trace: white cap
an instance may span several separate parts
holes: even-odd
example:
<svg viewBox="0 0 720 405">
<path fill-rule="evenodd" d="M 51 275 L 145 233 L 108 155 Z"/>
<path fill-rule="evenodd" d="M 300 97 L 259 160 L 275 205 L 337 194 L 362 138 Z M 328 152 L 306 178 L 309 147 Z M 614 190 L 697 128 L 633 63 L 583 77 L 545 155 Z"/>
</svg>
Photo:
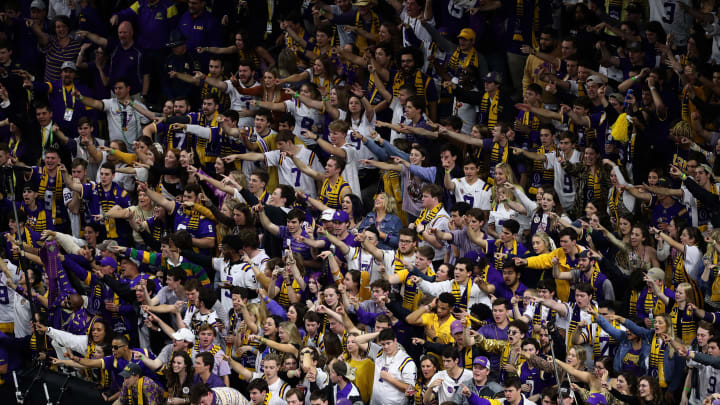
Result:
<svg viewBox="0 0 720 405">
<path fill-rule="evenodd" d="M 45 3 L 41 0 L 35 0 L 31 2 L 30 8 L 35 8 L 44 10 L 48 8 L 47 7 Z"/>
<path fill-rule="evenodd" d="M 195 339 L 195 337 L 193 333 L 190 329 L 186 328 L 181 328 L 172 335 L 173 339 L 178 340 L 183 340 L 189 342 L 194 343 Z"/>
<path fill-rule="evenodd" d="M 335 211 L 334 209 L 327 209 L 322 211 L 321 220 L 324 221 L 332 221 Z"/>
</svg>

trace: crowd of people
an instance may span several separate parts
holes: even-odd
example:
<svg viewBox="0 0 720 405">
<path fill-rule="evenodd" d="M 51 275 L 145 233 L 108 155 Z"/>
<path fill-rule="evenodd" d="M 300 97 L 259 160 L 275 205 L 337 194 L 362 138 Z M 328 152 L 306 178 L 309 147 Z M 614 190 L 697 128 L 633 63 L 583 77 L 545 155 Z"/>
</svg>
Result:
<svg viewBox="0 0 720 405">
<path fill-rule="evenodd" d="M 0 394 L 13 398 L 16 374 L 34 365 L 84 379 L 108 404 L 423 405 L 716 405 L 720 403 L 720 136 L 720 27 L 715 0 L 303 0 L 4 0 L 0 9 L 0 227 L 4 231 L 0 280 Z"/>
</svg>

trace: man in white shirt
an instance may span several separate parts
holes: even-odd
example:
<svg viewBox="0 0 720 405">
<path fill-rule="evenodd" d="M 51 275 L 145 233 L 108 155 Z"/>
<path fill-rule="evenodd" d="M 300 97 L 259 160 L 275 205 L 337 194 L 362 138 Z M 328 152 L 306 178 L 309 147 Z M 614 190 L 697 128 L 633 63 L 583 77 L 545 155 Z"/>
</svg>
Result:
<svg viewBox="0 0 720 405">
<path fill-rule="evenodd" d="M 361 157 L 360 152 L 354 145 L 346 143 L 346 135 L 349 129 L 349 125 L 346 121 L 336 120 L 329 124 L 329 138 L 331 142 L 327 142 L 318 135 L 306 130 L 303 134 L 310 139 L 315 140 L 322 149 L 329 154 L 341 157 L 346 161 L 345 167 L 341 175 L 350 186 L 353 193 L 359 196 L 361 192 L 358 171 L 358 164 Z M 318 172 L 324 172 L 323 169 Z"/>
<path fill-rule="evenodd" d="M 475 159 L 468 159 L 463 166 L 465 177 L 461 178 L 451 178 L 450 171 L 445 172 L 444 183 L 447 190 L 454 191 L 455 195 L 456 201 L 463 201 L 469 204 L 474 208 L 478 208 L 490 211 L 492 196 L 491 186 L 478 177 L 480 167 L 479 162 Z"/>
<path fill-rule="evenodd" d="M 424 404 L 430 404 L 435 396 L 437 396 L 438 403 L 442 404 L 453 399 L 456 392 L 462 390 L 462 385 L 469 386 L 473 383 L 473 374 L 470 370 L 463 368 L 458 365 L 460 354 L 456 348 L 451 346 L 445 349 L 442 354 L 442 360 L 445 370 L 440 371 L 433 376 L 423 397 Z"/>
<path fill-rule="evenodd" d="M 481 303 L 491 307 L 491 302 L 487 293 L 474 283 L 471 277 L 474 263 L 471 259 L 465 258 L 461 258 L 456 262 L 454 273 L 454 279 L 437 282 L 431 282 L 423 280 L 416 276 L 419 282 L 418 286 L 423 293 L 432 296 L 436 297 L 445 292 L 459 294 L 460 301 L 456 303 L 456 307 L 466 311 L 477 303 Z"/>
<path fill-rule="evenodd" d="M 413 360 L 409 357 L 405 351 L 399 349 L 398 344 L 394 330 L 390 329 L 383 329 L 378 336 L 378 341 L 383 351 L 375 360 L 375 370 L 372 395 L 370 405 L 404 405 L 408 399 L 405 396 L 405 392 L 410 386 L 414 386 L 417 376 L 417 367 Z"/>
</svg>

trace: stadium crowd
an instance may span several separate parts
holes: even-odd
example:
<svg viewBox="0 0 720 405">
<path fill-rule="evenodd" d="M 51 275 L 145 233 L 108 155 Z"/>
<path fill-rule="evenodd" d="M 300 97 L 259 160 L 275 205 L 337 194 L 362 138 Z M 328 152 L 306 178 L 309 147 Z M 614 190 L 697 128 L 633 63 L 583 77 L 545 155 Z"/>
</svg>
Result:
<svg viewBox="0 0 720 405">
<path fill-rule="evenodd" d="M 14 399 L 14 375 L 34 364 L 87 380 L 108 404 L 412 405 L 719 405 L 720 401 L 720 69 L 720 23 L 715 0 L 117 0 L 5 0 L 0 7 L 0 224 L 3 233 L 0 268 L 0 396 Z"/>
</svg>

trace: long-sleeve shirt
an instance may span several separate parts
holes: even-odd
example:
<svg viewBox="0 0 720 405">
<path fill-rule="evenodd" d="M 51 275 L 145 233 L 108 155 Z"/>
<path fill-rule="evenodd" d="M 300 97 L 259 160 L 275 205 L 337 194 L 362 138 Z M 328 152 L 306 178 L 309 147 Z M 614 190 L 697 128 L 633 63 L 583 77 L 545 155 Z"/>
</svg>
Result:
<svg viewBox="0 0 720 405">
<path fill-rule="evenodd" d="M 178 263 L 173 263 L 167 258 L 160 253 L 150 252 L 132 248 L 126 248 L 125 256 L 141 261 L 143 263 L 165 268 L 166 270 L 172 267 L 179 267 L 186 271 L 187 278 L 195 278 L 199 280 L 203 286 L 210 285 L 210 280 L 207 273 L 204 268 L 190 261 L 184 260 L 182 256 L 179 258 Z"/>
<path fill-rule="evenodd" d="M 178 11 L 173 1 L 169 0 L 160 0 L 154 5 L 150 5 L 148 0 L 137 0 L 128 8 L 116 13 L 120 20 L 135 20 L 136 24 L 138 44 L 142 50 L 164 50 L 169 36 L 170 31 L 174 28 L 177 21 Z"/>
</svg>

